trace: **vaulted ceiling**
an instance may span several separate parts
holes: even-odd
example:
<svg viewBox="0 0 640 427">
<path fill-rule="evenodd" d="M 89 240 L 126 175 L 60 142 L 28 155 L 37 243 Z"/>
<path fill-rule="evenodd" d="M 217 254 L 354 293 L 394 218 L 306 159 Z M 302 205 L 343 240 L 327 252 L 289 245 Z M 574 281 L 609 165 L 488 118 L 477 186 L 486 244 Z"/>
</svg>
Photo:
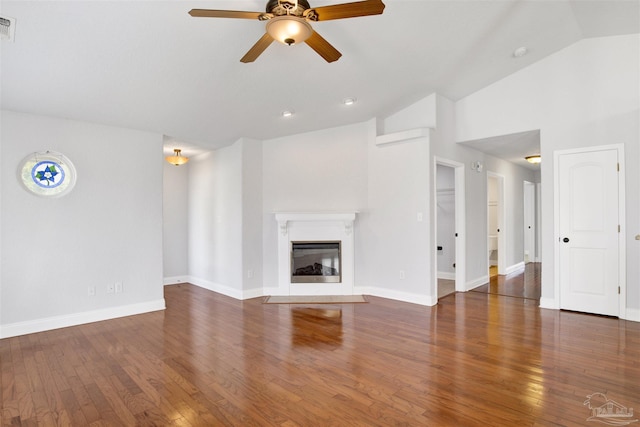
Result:
<svg viewBox="0 0 640 427">
<path fill-rule="evenodd" d="M 328 63 L 304 43 L 290 47 L 273 42 L 254 63 L 240 63 L 240 59 L 265 32 L 265 24 L 256 20 L 191 17 L 187 12 L 192 8 L 264 11 L 266 2 L 257 0 L 175 1 L 1 1 L 0 16 L 16 18 L 15 42 L 1 41 L 1 107 L 6 109 L 107 124 L 162 133 L 186 147 L 218 148 L 232 143 L 240 137 L 266 139 L 364 121 L 374 117 L 384 117 L 434 92 L 456 101 L 583 38 L 635 33 L 639 32 L 640 0 L 521 1 L 425 1 L 385 0 L 386 7 L 382 15 L 317 22 L 312 27 L 344 55 L 336 62 Z M 514 49 L 525 45 L 530 53 L 516 59 Z M 342 2 L 310 0 L 311 6 L 325 6 Z M 349 96 L 358 100 L 348 108 L 341 102 Z M 280 113 L 290 109 L 295 115 L 285 119 Z"/>
</svg>

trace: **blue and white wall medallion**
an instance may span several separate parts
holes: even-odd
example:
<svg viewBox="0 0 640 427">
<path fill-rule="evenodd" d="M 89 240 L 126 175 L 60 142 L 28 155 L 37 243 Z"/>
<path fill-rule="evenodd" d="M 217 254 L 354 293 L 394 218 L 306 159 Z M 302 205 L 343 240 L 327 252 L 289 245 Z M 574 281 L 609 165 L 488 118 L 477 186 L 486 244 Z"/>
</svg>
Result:
<svg viewBox="0 0 640 427">
<path fill-rule="evenodd" d="M 19 178 L 25 188 L 32 193 L 39 196 L 50 197 L 60 197 L 71 191 L 75 185 L 76 179 L 76 173 L 75 168 L 67 157 L 59 153 L 48 151 L 42 152 L 32 153 L 21 162 L 19 170 Z"/>
</svg>

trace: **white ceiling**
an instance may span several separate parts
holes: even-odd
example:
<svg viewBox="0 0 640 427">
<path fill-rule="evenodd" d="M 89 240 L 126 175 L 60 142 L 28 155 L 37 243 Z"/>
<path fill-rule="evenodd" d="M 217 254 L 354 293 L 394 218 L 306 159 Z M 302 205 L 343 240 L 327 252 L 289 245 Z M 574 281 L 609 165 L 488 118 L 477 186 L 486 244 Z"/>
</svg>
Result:
<svg viewBox="0 0 640 427">
<path fill-rule="evenodd" d="M 382 15 L 312 23 L 315 29 L 344 55 L 336 62 L 328 64 L 305 44 L 289 47 L 274 43 L 253 63 L 245 64 L 238 61 L 264 33 L 264 22 L 240 19 L 194 18 L 187 14 L 193 8 L 264 11 L 266 0 L 158 1 L 13 1 L 1 0 L 0 15 L 17 19 L 14 42 L 1 41 L 1 107 L 5 109 L 94 122 L 162 133 L 168 137 L 167 150 L 180 145 L 187 156 L 197 147 L 216 148 L 230 144 L 242 137 L 266 139 L 364 121 L 374 117 L 385 117 L 435 91 L 455 101 L 583 38 L 640 32 L 640 0 L 520 1 L 431 1 L 385 0 L 386 8 Z M 527 46 L 530 54 L 515 59 L 511 52 L 519 46 Z M 337 1 L 310 0 L 311 7 L 342 3 Z M 346 97 L 357 97 L 357 104 L 347 108 L 340 102 Z M 282 110 L 294 110 L 293 118 L 281 118 Z"/>
<path fill-rule="evenodd" d="M 536 171 L 540 169 L 540 164 L 531 164 L 524 157 L 540 154 L 540 130 L 535 130 L 529 131 L 469 141 L 459 142 L 463 145 L 511 162 L 532 170 Z"/>
</svg>

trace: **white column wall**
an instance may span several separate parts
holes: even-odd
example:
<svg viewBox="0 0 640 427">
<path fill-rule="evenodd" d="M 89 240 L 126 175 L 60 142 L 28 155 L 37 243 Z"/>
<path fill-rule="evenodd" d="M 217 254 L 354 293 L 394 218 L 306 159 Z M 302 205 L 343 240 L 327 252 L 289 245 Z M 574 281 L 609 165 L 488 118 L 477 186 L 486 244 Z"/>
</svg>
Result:
<svg viewBox="0 0 640 427">
<path fill-rule="evenodd" d="M 191 283 L 237 298 L 243 298 L 242 263 L 243 259 L 242 240 L 242 143 L 238 142 L 228 147 L 193 157 L 189 164 L 189 225 L 188 229 L 189 279 Z"/>
</svg>

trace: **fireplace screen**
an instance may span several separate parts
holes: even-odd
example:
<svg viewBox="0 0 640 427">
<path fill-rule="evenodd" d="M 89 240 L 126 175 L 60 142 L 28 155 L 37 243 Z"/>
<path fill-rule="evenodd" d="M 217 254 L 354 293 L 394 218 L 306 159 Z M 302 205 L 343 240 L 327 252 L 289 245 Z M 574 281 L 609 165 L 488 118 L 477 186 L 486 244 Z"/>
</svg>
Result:
<svg viewBox="0 0 640 427">
<path fill-rule="evenodd" d="M 341 241 L 320 241 L 310 242 L 306 241 L 304 242 L 291 242 L 291 270 L 292 274 L 291 283 L 341 283 Z"/>
</svg>

